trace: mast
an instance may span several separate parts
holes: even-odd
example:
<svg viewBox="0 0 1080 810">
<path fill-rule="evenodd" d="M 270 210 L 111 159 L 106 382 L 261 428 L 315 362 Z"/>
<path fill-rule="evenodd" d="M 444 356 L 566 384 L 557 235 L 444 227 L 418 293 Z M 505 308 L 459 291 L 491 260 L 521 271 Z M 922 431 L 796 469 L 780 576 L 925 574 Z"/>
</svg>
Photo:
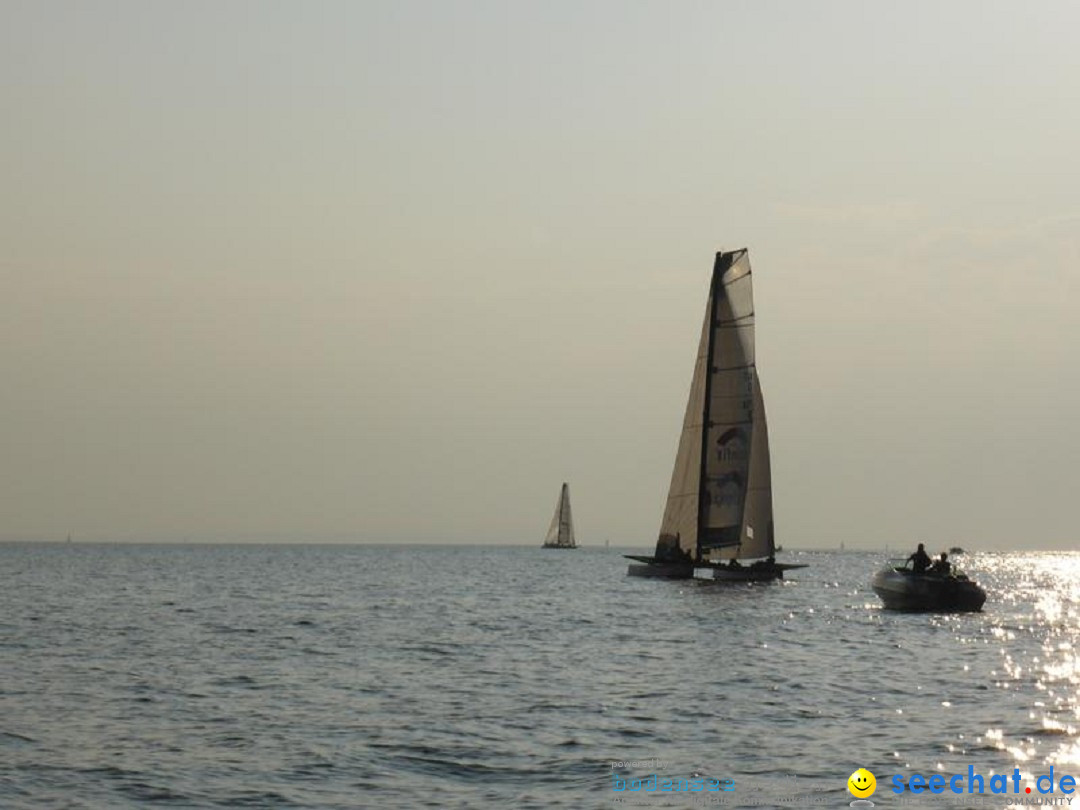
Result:
<svg viewBox="0 0 1080 810">
<path fill-rule="evenodd" d="M 708 328 L 708 345 L 706 353 L 706 369 L 704 381 L 705 387 L 702 414 L 701 446 L 700 461 L 698 476 L 697 535 L 695 539 L 695 562 L 700 562 L 703 558 L 701 541 L 702 537 L 702 525 L 705 514 L 705 501 L 707 494 L 705 483 L 709 431 L 711 424 L 709 417 L 709 405 L 711 401 L 714 360 L 717 304 L 720 290 L 719 280 L 731 263 L 731 255 L 721 251 L 716 254 L 709 295 L 709 310 L 707 318 Z"/>
</svg>

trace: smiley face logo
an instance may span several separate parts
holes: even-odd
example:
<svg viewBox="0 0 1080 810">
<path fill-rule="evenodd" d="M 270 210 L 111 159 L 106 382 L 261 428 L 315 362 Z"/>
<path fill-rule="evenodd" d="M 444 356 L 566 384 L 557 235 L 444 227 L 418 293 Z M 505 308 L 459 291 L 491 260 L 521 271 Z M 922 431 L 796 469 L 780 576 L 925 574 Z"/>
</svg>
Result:
<svg viewBox="0 0 1080 810">
<path fill-rule="evenodd" d="M 847 785 L 849 792 L 854 796 L 858 798 L 866 798 L 872 795 L 876 789 L 876 780 L 873 774 L 864 768 L 861 768 L 851 774 L 848 780 Z"/>
</svg>

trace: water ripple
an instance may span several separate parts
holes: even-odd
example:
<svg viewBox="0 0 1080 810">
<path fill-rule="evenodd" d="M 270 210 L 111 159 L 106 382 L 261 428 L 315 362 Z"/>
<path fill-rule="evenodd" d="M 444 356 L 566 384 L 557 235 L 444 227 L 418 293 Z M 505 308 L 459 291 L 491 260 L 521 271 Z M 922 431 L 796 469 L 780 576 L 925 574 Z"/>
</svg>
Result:
<svg viewBox="0 0 1080 810">
<path fill-rule="evenodd" d="M 0 595 L 0 753 L 0 807 L 187 807 L 611 807 L 613 772 L 628 777 L 709 775 L 733 779 L 742 791 L 805 792 L 846 804 L 845 776 L 862 765 L 877 773 L 989 772 L 1080 770 L 1080 555 L 969 555 L 962 563 L 991 595 L 982 615 L 895 614 L 882 610 L 867 583 L 881 556 L 861 553 L 791 555 L 812 565 L 777 585 L 741 587 L 628 579 L 618 554 L 585 548 L 569 554 L 506 548 L 47 546 L 0 545 L 0 566 L 10 574 Z"/>
</svg>

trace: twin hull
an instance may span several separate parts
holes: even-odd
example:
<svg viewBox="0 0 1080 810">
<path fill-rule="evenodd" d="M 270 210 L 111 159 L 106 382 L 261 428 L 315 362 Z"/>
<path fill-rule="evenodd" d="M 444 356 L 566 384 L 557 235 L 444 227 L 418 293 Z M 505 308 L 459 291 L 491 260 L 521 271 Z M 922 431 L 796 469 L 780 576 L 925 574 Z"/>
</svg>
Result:
<svg viewBox="0 0 1080 810">
<path fill-rule="evenodd" d="M 648 557 L 629 557 L 638 561 L 630 564 L 626 573 L 630 576 L 669 579 L 695 579 L 695 572 L 699 578 L 728 582 L 762 582 L 783 579 L 784 569 L 806 567 L 801 565 L 774 564 L 770 565 L 757 564 L 737 568 L 715 565 L 696 565 L 683 563 L 650 561 Z"/>
</svg>

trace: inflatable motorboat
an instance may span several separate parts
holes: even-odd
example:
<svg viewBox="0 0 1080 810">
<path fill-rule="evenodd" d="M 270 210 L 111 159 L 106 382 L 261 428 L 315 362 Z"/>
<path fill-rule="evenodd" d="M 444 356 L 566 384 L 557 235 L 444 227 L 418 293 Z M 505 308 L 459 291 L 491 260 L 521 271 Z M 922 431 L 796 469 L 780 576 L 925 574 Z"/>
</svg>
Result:
<svg viewBox="0 0 1080 810">
<path fill-rule="evenodd" d="M 908 611 L 980 611 L 985 601 L 986 593 L 979 585 L 961 573 L 946 575 L 930 571 L 919 573 L 897 561 L 891 561 L 887 566 L 875 573 L 872 582 L 872 588 L 883 601 L 886 609 Z"/>
</svg>

